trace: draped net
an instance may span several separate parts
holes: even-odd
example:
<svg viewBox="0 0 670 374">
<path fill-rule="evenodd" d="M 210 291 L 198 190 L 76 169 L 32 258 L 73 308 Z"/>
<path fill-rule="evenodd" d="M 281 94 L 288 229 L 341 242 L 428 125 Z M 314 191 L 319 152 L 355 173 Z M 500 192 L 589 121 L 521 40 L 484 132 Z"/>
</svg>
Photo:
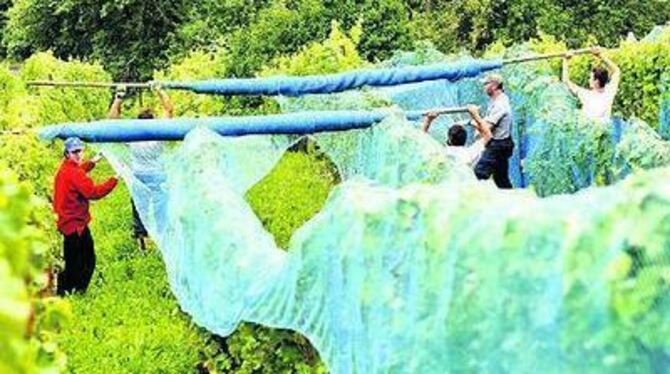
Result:
<svg viewBox="0 0 670 374">
<path fill-rule="evenodd" d="M 515 113 L 515 154 L 509 170 L 516 186 L 534 188 L 500 192 L 490 183 L 477 183 L 471 170 L 445 154 L 442 143 L 448 125 L 464 119 L 457 115 L 444 117 L 431 134 L 424 134 L 401 111 L 485 102 L 480 83 L 470 78 L 456 82 L 438 81 L 328 95 L 278 98 L 285 111 L 324 109 L 369 109 L 380 104 L 393 105 L 396 111 L 369 129 L 313 135 L 318 148 L 334 162 L 342 181 L 331 193 L 322 210 L 294 234 L 286 251 L 281 250 L 244 198 L 245 192 L 264 177 L 298 138 L 289 136 L 223 137 L 207 129 L 197 127 L 180 143 L 103 144 L 112 165 L 123 173 L 144 223 L 163 255 L 170 285 L 183 310 L 198 324 L 225 337 L 244 321 L 299 331 L 311 340 L 332 373 L 547 372 L 661 372 L 670 365 L 670 182 L 670 168 L 641 171 L 670 163 L 670 145 L 645 123 L 636 120 L 594 124 L 581 119 L 575 103 L 544 62 L 502 69 Z M 435 52 L 399 55 L 381 67 L 441 62 L 447 57 Z"/>
</svg>

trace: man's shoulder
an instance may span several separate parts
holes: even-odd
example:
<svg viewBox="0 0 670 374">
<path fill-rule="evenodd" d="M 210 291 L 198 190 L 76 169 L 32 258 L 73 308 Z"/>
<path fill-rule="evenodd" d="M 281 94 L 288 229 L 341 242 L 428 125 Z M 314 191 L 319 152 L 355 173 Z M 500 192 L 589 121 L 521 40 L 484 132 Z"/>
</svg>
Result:
<svg viewBox="0 0 670 374">
<path fill-rule="evenodd" d="M 508 95 L 504 92 L 502 92 L 496 100 L 498 105 L 507 108 L 511 108 L 510 99 Z"/>
</svg>

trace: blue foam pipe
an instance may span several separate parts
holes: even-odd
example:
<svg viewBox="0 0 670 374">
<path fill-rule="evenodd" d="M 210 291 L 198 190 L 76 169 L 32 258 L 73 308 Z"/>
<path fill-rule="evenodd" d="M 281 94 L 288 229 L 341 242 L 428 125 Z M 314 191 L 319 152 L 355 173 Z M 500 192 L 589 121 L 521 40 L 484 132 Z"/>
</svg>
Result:
<svg viewBox="0 0 670 374">
<path fill-rule="evenodd" d="M 340 92 L 367 86 L 376 87 L 391 86 L 433 80 L 443 80 L 455 81 L 465 78 L 475 77 L 484 72 L 501 68 L 503 61 L 498 59 L 461 62 L 397 68 L 358 70 L 336 74 L 307 76 L 301 77 L 279 77 L 211 80 L 187 82 L 160 82 L 161 86 L 172 89 L 188 90 L 198 93 L 225 95 L 271 95 L 298 96 L 308 94 L 324 94 Z"/>
<path fill-rule="evenodd" d="M 84 123 L 69 123 L 44 127 L 40 130 L 39 135 L 43 140 L 64 139 L 77 136 L 84 141 L 111 143 L 115 142 L 160 141 L 182 140 L 189 131 L 196 127 L 203 126 L 224 136 L 239 136 L 259 134 L 294 134 L 299 135 L 323 132 L 343 131 L 368 127 L 390 115 L 403 113 L 386 110 L 374 111 L 314 111 L 286 114 L 232 117 L 186 118 L 142 120 L 138 119 L 126 120 L 106 120 Z M 413 121 L 419 120 L 423 115 L 423 111 L 404 112 L 406 119 Z"/>
</svg>

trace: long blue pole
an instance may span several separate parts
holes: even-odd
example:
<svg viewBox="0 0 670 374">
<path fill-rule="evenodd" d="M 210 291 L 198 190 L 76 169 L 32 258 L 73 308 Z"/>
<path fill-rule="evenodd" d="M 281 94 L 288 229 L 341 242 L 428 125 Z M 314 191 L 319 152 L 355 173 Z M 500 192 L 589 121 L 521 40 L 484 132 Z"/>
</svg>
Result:
<svg viewBox="0 0 670 374">
<path fill-rule="evenodd" d="M 39 135 L 43 140 L 64 139 L 75 136 L 87 142 L 127 142 L 161 140 L 161 141 L 182 140 L 187 133 L 196 127 L 206 127 L 224 136 L 239 136 L 259 134 L 292 134 L 299 135 L 323 132 L 331 132 L 367 128 L 393 114 L 402 115 L 411 121 L 419 120 L 427 111 L 394 112 L 389 110 L 377 110 L 375 111 L 315 111 L 284 114 L 238 117 L 180 118 L 172 119 L 134 120 L 106 120 L 84 123 L 73 123 L 49 126 L 40 129 Z M 438 113 L 456 113 L 464 111 L 464 108 L 435 109 Z"/>
</svg>

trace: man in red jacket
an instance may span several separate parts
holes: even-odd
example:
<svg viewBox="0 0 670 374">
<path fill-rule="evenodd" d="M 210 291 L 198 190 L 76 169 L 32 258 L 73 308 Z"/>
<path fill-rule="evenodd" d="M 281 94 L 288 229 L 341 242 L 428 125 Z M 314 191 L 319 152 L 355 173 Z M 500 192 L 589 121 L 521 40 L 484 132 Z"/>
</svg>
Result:
<svg viewBox="0 0 670 374">
<path fill-rule="evenodd" d="M 53 207 L 58 216 L 57 227 L 64 237 L 64 251 L 65 269 L 58 277 L 58 294 L 63 295 L 68 292 L 86 290 L 93 274 L 95 266 L 94 244 L 88 225 L 91 220 L 89 209 L 89 201 L 101 199 L 110 193 L 116 186 L 119 180 L 115 177 L 97 186 L 87 174 L 94 168 L 100 157 L 87 161 L 83 160 L 84 145 L 79 138 L 70 138 L 65 141 L 64 159 L 56 175 L 53 203 Z"/>
</svg>

